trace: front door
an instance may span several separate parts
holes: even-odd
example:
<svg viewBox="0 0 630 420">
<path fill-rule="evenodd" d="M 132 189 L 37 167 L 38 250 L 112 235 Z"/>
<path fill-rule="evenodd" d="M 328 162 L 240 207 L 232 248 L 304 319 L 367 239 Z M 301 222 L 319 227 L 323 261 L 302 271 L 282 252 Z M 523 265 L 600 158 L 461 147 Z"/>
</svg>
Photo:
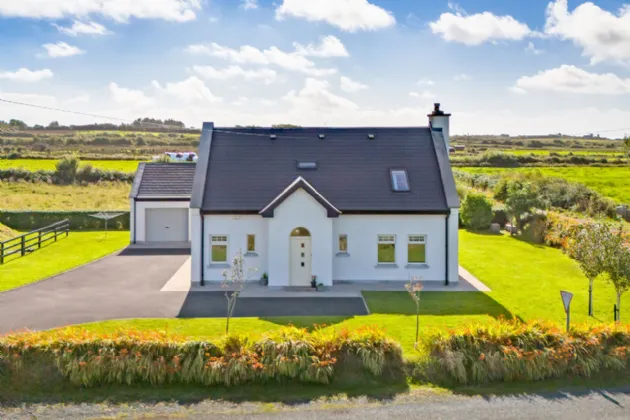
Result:
<svg viewBox="0 0 630 420">
<path fill-rule="evenodd" d="M 290 237 L 290 279 L 289 284 L 292 286 L 310 286 L 311 282 L 311 237 Z"/>
</svg>

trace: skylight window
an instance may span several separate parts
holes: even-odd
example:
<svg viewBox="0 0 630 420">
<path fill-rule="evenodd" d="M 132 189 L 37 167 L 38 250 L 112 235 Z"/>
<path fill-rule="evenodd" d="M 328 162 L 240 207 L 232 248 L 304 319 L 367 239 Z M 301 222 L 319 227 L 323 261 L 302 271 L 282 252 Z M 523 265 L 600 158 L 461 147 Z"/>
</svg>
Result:
<svg viewBox="0 0 630 420">
<path fill-rule="evenodd" d="M 392 187 L 393 191 L 398 192 L 410 192 L 410 186 L 406 170 L 391 170 L 391 177 Z"/>
<path fill-rule="evenodd" d="M 297 168 L 300 169 L 317 169 L 318 165 L 317 162 L 311 162 L 313 161 L 307 162 L 309 161 L 306 161 L 302 162 L 298 162 L 297 164 Z"/>
</svg>

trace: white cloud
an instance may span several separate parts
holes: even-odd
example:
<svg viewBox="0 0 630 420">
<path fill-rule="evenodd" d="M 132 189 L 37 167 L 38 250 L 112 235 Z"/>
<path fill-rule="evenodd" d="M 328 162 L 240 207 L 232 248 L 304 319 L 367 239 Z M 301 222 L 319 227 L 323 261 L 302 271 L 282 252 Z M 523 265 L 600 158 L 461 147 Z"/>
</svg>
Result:
<svg viewBox="0 0 630 420">
<path fill-rule="evenodd" d="M 295 52 L 288 53 L 274 46 L 264 50 L 259 49 L 248 45 L 242 46 L 237 50 L 214 43 L 207 45 L 199 44 L 187 46 L 186 51 L 193 54 L 203 54 L 225 59 L 234 63 L 243 64 L 249 64 L 268 65 L 273 64 L 288 70 L 301 72 L 311 76 L 324 76 L 336 73 L 336 69 L 330 68 L 317 68 L 314 62 Z"/>
<path fill-rule="evenodd" d="M 71 36 L 75 36 L 84 34 L 87 35 L 105 35 L 110 34 L 106 27 L 98 23 L 91 21 L 85 22 L 77 20 L 74 20 L 72 26 L 68 27 L 64 27 L 56 24 L 53 24 L 60 32 Z"/>
<path fill-rule="evenodd" d="M 567 0 L 558 0 L 550 3 L 547 9 L 547 19 L 545 29 L 546 34 L 570 41 L 583 49 L 583 55 L 589 57 L 592 64 L 608 61 L 630 64 L 630 5 L 621 6 L 616 15 L 603 9 L 591 2 L 587 2 L 580 5 L 570 13 Z"/>
<path fill-rule="evenodd" d="M 424 78 L 426 79 L 422 79 L 417 82 L 417 85 L 422 86 L 431 86 L 435 85 L 435 82 L 432 80 L 428 79 Z"/>
<path fill-rule="evenodd" d="M 192 70 L 203 78 L 214 80 L 232 80 L 238 78 L 242 78 L 247 81 L 261 81 L 266 84 L 271 84 L 277 80 L 277 72 L 268 68 L 264 68 L 249 70 L 244 69 L 240 66 L 236 65 L 232 65 L 221 69 L 210 66 L 193 66 Z"/>
<path fill-rule="evenodd" d="M 86 52 L 75 46 L 72 46 L 64 42 L 59 42 L 55 44 L 45 44 L 41 46 L 46 49 L 48 57 L 54 58 L 67 57 L 84 54 Z"/>
<path fill-rule="evenodd" d="M 520 40 L 531 34 L 530 28 L 525 24 L 518 21 L 511 16 L 498 16 L 488 12 L 469 15 L 463 15 L 459 13 L 443 13 L 438 20 L 429 24 L 433 33 L 441 36 L 444 40 L 462 43 L 466 45 L 473 46 L 480 45 L 486 42 L 505 40 Z"/>
<path fill-rule="evenodd" d="M 543 53 L 545 51 L 540 50 L 535 47 L 534 43 L 530 41 L 525 49 L 525 51 L 531 53 L 535 55 L 539 55 Z"/>
<path fill-rule="evenodd" d="M 0 79 L 4 79 L 17 82 L 26 82 L 30 83 L 52 78 L 54 73 L 48 69 L 37 70 L 33 71 L 26 68 L 21 68 L 14 72 L 7 71 L 3 72 L 0 71 Z"/>
<path fill-rule="evenodd" d="M 472 76 L 471 76 L 467 74 L 464 73 L 454 76 L 454 80 L 457 81 L 468 81 L 472 80 Z"/>
<path fill-rule="evenodd" d="M 303 109 L 312 110 L 316 112 L 323 112 L 329 114 L 339 110 L 355 110 L 359 108 L 357 104 L 346 98 L 334 94 L 330 92 L 330 84 L 328 81 L 315 79 L 310 77 L 306 79 L 304 88 L 299 91 L 292 90 L 283 97 L 284 100 L 289 102 L 299 109 Z"/>
<path fill-rule="evenodd" d="M 90 102 L 90 98 L 89 94 L 85 93 L 65 100 L 64 99 L 64 103 L 69 105 L 72 104 L 86 104 Z"/>
<path fill-rule="evenodd" d="M 241 96 L 236 100 L 232 102 L 233 105 L 238 106 L 243 106 L 250 102 L 248 97 Z"/>
<path fill-rule="evenodd" d="M 78 17 L 82 18 L 92 15 L 99 15 L 113 19 L 120 22 L 127 22 L 130 18 L 149 19 L 160 19 L 181 22 L 192 20 L 196 18 L 195 11 L 201 8 L 201 0 L 70 0 L 1 0 L 0 5 L 0 16 L 40 19 L 61 19 L 71 17 Z"/>
<path fill-rule="evenodd" d="M 515 87 L 527 91 L 533 90 L 567 92 L 585 94 L 610 95 L 618 95 L 630 93 L 630 79 L 623 79 L 614 74 L 610 73 L 600 74 L 588 72 L 571 65 L 563 65 L 554 69 L 542 71 L 532 76 L 525 76 L 517 80 Z"/>
<path fill-rule="evenodd" d="M 180 82 L 169 82 L 163 88 L 155 79 L 152 83 L 153 87 L 161 94 L 171 96 L 183 102 L 217 103 L 222 101 L 222 98 L 214 95 L 202 80 L 194 76 L 192 76 Z"/>
<path fill-rule="evenodd" d="M 415 98 L 428 99 L 432 99 L 436 97 L 436 95 L 430 91 L 416 92 L 413 91 L 409 93 L 409 96 Z"/>
<path fill-rule="evenodd" d="M 320 38 L 320 45 L 308 44 L 306 47 L 298 43 L 293 44 L 297 54 L 305 56 L 326 57 L 348 57 L 349 54 L 342 42 L 336 36 L 329 35 Z"/>
<path fill-rule="evenodd" d="M 275 105 L 275 102 L 271 100 L 267 99 L 259 99 L 260 104 L 267 107 Z"/>
<path fill-rule="evenodd" d="M 348 77 L 341 76 L 340 81 L 340 86 L 343 91 L 351 93 L 360 91 L 369 88 L 368 86 L 359 82 L 355 81 Z"/>
<path fill-rule="evenodd" d="M 281 20 L 287 17 L 300 18 L 315 22 L 322 21 L 348 32 L 355 32 L 361 30 L 375 30 L 395 25 L 396 21 L 392 13 L 365 0 L 283 0 L 282 4 L 276 9 L 276 19 Z"/>
<path fill-rule="evenodd" d="M 512 86 L 507 89 L 513 93 L 520 95 L 524 95 L 528 92 L 524 89 L 516 86 Z"/>
<path fill-rule="evenodd" d="M 112 81 L 109 85 L 109 89 L 113 99 L 117 104 L 129 106 L 133 108 L 140 108 L 149 106 L 154 104 L 154 100 L 148 97 L 140 90 L 135 90 L 122 87 Z"/>
<path fill-rule="evenodd" d="M 259 7 L 258 2 L 257 0 L 242 0 L 241 5 L 241 7 L 245 10 L 249 10 L 256 9 Z"/>
</svg>

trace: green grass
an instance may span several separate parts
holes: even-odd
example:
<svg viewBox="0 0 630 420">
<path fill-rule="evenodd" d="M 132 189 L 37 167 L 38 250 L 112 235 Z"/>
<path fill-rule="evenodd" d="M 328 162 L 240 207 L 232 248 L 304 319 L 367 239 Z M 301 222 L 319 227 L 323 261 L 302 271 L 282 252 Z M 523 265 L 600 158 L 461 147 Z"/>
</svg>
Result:
<svg viewBox="0 0 630 420">
<path fill-rule="evenodd" d="M 603 195 L 622 203 L 626 203 L 630 204 L 630 167 L 550 167 L 528 168 L 477 168 L 465 167 L 460 169 L 474 173 L 496 173 L 506 171 L 510 171 L 529 172 L 538 171 L 543 175 L 563 178 L 569 181 L 581 183 Z"/>
<path fill-rule="evenodd" d="M 0 224 L 0 241 L 4 241 L 12 238 L 19 235 L 20 234 L 16 231 L 2 224 Z"/>
<path fill-rule="evenodd" d="M 423 292 L 421 296 L 421 314 L 420 321 L 422 334 L 437 329 L 451 328 L 475 322 L 487 322 L 493 318 L 514 316 L 524 319 L 543 319 L 564 323 L 565 317 L 560 297 L 560 289 L 575 293 L 572 308 L 572 321 L 578 323 L 598 321 L 611 322 L 613 318 L 614 289 L 611 285 L 603 281 L 596 281 L 594 296 L 595 319 L 587 318 L 587 281 L 581 273 L 576 263 L 557 249 L 533 245 L 505 235 L 483 235 L 460 230 L 460 263 L 491 288 L 492 292 Z M 363 292 L 371 312 L 369 316 L 346 317 L 317 317 L 239 318 L 231 320 L 231 331 L 235 333 L 260 334 L 289 324 L 309 328 L 316 324 L 325 324 L 327 328 L 355 328 L 366 325 L 378 326 L 384 329 L 388 335 L 400 342 L 407 358 L 412 359 L 421 356 L 414 350 L 415 318 L 415 306 L 406 292 Z M 101 322 L 81 326 L 90 329 L 103 331 L 121 328 L 133 328 L 166 330 L 199 339 L 215 339 L 224 335 L 225 319 L 133 319 Z M 622 318 L 630 318 L 630 294 L 622 299 Z"/>
<path fill-rule="evenodd" d="M 102 183 L 97 185 L 83 186 L 67 186 L 51 185 L 44 183 L 6 182 L 0 181 L 0 208 L 7 210 L 90 210 L 94 209 L 109 210 L 129 210 L 128 196 L 131 188 L 131 184 L 123 183 Z"/>
<path fill-rule="evenodd" d="M 50 242 L 40 250 L 19 258 L 13 257 L 5 264 L 0 266 L 0 292 L 8 290 L 44 279 L 107 255 L 126 246 L 129 242 L 129 232 L 108 232 L 106 239 L 104 232 L 97 231 L 95 232 L 70 232 L 68 237 L 60 237 L 57 242 Z"/>
<path fill-rule="evenodd" d="M 52 159 L 16 159 L 14 160 L 0 159 L 0 170 L 3 169 L 19 168 L 31 171 L 45 170 L 50 171 L 54 171 L 58 160 Z M 85 160 L 80 162 L 82 165 L 89 164 L 98 169 L 111 171 L 130 172 L 135 172 L 140 161 L 112 160 Z"/>
</svg>

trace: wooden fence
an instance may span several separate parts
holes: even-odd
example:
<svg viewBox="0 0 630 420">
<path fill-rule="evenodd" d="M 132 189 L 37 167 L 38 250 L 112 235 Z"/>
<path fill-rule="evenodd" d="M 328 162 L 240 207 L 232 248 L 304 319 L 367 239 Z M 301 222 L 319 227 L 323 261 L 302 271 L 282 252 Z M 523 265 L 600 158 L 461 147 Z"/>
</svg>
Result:
<svg viewBox="0 0 630 420">
<path fill-rule="evenodd" d="M 0 264 L 4 264 L 7 257 L 18 254 L 22 257 L 41 248 L 45 244 L 49 241 L 57 241 L 58 237 L 65 235 L 66 238 L 69 233 L 70 223 L 68 219 L 63 220 L 40 229 L 35 230 L 20 236 L 1 242 L 0 243 Z"/>
</svg>

